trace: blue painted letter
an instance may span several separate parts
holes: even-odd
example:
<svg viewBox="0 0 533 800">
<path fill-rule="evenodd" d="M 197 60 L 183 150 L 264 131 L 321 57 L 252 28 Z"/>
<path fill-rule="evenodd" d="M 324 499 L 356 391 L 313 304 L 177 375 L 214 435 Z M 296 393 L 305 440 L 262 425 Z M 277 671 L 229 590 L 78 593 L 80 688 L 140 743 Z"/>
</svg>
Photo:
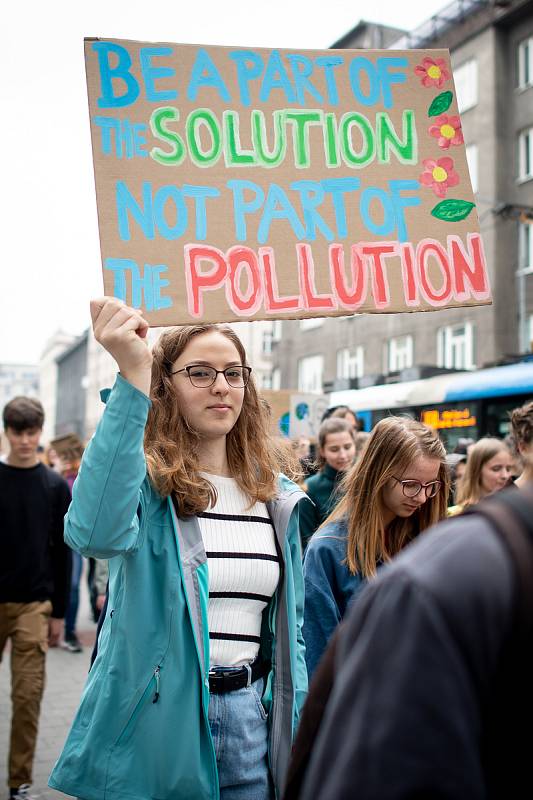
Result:
<svg viewBox="0 0 533 800">
<path fill-rule="evenodd" d="M 95 42 L 92 46 L 98 57 L 100 76 L 101 95 L 97 102 L 99 108 L 125 107 L 135 102 L 139 95 L 140 90 L 138 82 L 129 70 L 132 63 L 129 52 L 123 47 L 117 44 L 109 42 Z M 125 84 L 126 92 L 115 96 L 113 84 L 113 80 L 118 80 Z M 110 67 L 109 56 L 111 52 L 119 59 L 116 67 Z"/>
</svg>

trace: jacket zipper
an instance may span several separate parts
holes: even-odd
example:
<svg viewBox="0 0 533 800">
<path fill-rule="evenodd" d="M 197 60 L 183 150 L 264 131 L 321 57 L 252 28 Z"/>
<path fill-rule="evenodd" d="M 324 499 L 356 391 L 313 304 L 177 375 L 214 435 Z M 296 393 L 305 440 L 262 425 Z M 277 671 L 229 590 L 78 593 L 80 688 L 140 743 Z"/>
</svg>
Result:
<svg viewBox="0 0 533 800">
<path fill-rule="evenodd" d="M 136 720 L 149 697 L 153 693 L 152 703 L 157 703 L 160 697 L 160 665 L 157 665 L 148 684 L 132 712 L 128 721 L 115 743 L 115 746 L 119 746 L 128 736 L 134 725 Z"/>
<path fill-rule="evenodd" d="M 155 670 L 154 674 L 155 680 L 155 693 L 152 702 L 154 704 L 158 702 L 160 695 L 159 689 L 160 687 L 160 666 L 158 665 Z"/>
</svg>

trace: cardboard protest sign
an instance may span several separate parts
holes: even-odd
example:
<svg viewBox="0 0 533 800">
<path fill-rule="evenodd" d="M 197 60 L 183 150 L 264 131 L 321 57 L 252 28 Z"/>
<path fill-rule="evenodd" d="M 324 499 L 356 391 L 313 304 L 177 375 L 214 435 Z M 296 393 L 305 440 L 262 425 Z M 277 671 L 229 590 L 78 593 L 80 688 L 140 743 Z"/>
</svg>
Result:
<svg viewBox="0 0 533 800">
<path fill-rule="evenodd" d="M 289 436 L 290 419 L 291 397 L 293 393 L 291 390 L 272 390 L 260 389 L 260 396 L 266 401 L 269 406 L 272 424 L 272 433 L 275 435 Z"/>
<path fill-rule="evenodd" d="M 294 394 L 291 396 L 290 415 L 290 437 L 295 439 L 302 435 L 316 440 L 323 416 L 329 405 L 329 399 L 327 395 L 315 394 Z"/>
<path fill-rule="evenodd" d="M 274 433 L 289 436 L 293 439 L 303 436 L 316 440 L 322 417 L 329 405 L 329 399 L 327 395 L 309 393 L 303 394 L 293 390 L 266 390 L 262 389 L 260 393 L 262 398 L 268 403 L 271 413 Z"/>
<path fill-rule="evenodd" d="M 429 310 L 490 303 L 490 288 L 466 159 L 448 51 L 313 51 L 253 49 L 89 39 L 84 42 L 105 292 L 144 310 L 151 325 L 341 315 L 357 312 L 388 312 Z"/>
</svg>

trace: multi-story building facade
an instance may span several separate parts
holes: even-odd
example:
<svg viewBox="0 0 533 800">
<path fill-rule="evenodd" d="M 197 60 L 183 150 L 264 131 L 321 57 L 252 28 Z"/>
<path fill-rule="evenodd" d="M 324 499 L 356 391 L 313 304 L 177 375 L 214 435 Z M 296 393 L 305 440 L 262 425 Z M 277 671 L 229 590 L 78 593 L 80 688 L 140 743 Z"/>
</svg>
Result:
<svg viewBox="0 0 533 800">
<path fill-rule="evenodd" d="M 493 305 L 436 311 L 430 313 L 370 314 L 320 320 L 285 321 L 273 354 L 273 373 L 281 388 L 297 388 L 302 391 L 354 387 L 423 376 L 439 369 L 473 369 L 530 350 L 533 333 L 533 0 L 455 0 L 414 32 L 398 37 L 399 32 L 362 22 L 335 44 L 333 48 L 390 47 L 396 49 L 419 48 L 449 48 L 471 179 L 476 198 L 493 294 Z"/>
<path fill-rule="evenodd" d="M 274 341 L 274 333 L 275 323 L 268 321 L 254 321 L 252 322 L 232 323 L 231 325 L 243 343 L 249 362 L 253 369 L 254 378 L 259 389 L 273 389 L 272 382 L 272 353 Z"/>
<path fill-rule="evenodd" d="M 26 396 L 37 397 L 39 392 L 39 370 L 37 365 L 21 363 L 4 363 L 0 365 L 0 414 L 4 407 L 13 397 L 22 395 Z"/>
<path fill-rule="evenodd" d="M 60 436 L 73 433 L 83 440 L 86 434 L 86 393 L 88 382 L 87 375 L 89 334 L 86 330 L 81 336 L 77 337 L 71 345 L 57 357 L 57 391 L 56 404 L 55 435 Z"/>
<path fill-rule="evenodd" d="M 22 363 L 2 363 L 0 366 L 0 416 L 2 413 L 5 405 L 16 396 L 23 396 L 38 397 L 39 393 L 39 369 L 37 365 Z M 2 431 L 3 426 L 0 417 L 0 454 L 3 454 L 8 449 L 7 442 L 3 436 Z"/>
<path fill-rule="evenodd" d="M 45 420 L 43 428 L 43 442 L 47 443 L 56 436 L 56 412 L 58 369 L 57 358 L 69 348 L 77 338 L 73 335 L 58 330 L 46 343 L 40 357 L 39 366 L 39 398 L 43 406 L 45 414 Z"/>
<path fill-rule="evenodd" d="M 36 365 L 21 363 L 0 363 L 0 415 L 2 414 L 5 405 L 16 396 L 26 396 L 37 397 L 39 393 L 39 369 Z M 2 430 L 3 427 L 0 416 L 0 455 L 5 453 L 8 449 L 7 440 L 4 436 Z"/>
</svg>

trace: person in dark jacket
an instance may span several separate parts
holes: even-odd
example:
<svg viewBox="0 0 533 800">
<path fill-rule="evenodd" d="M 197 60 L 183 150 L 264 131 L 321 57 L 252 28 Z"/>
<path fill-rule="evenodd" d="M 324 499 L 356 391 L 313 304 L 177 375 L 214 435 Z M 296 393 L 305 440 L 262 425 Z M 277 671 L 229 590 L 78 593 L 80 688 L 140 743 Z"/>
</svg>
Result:
<svg viewBox="0 0 533 800">
<path fill-rule="evenodd" d="M 10 447 L 7 459 L 0 464 L 0 658 L 8 639 L 11 639 L 12 712 L 8 778 L 11 798 L 26 798 L 32 779 L 32 770 L 45 677 L 45 656 L 48 646 L 57 646 L 61 636 L 70 584 L 71 554 L 63 540 L 63 520 L 70 502 L 70 491 L 65 480 L 41 462 L 38 456 L 38 447 L 44 421 L 44 412 L 40 402 L 34 398 L 16 397 L 5 406 L 3 413 L 4 430 Z"/>
<path fill-rule="evenodd" d="M 338 490 L 340 481 L 353 462 L 356 450 L 354 429 L 350 421 L 340 418 L 328 418 L 321 424 L 318 435 L 318 457 L 317 461 L 318 473 L 309 477 L 303 487 L 312 502 L 303 504 L 300 519 L 300 528 L 303 548 L 305 548 L 311 536 L 324 521 L 340 498 Z"/>
<path fill-rule="evenodd" d="M 362 582 L 375 574 L 378 565 L 387 561 L 419 533 L 445 516 L 448 493 L 448 473 L 445 449 L 434 431 L 411 419 L 399 417 L 387 417 L 376 425 L 367 443 L 362 459 L 347 473 L 343 484 L 344 492 L 342 498 L 319 531 L 311 538 L 304 557 L 305 600 L 304 633 L 308 674 L 313 674 L 332 634 Z"/>
<path fill-rule="evenodd" d="M 504 800 L 531 796 L 531 782 L 528 771 L 531 743 L 528 732 L 533 712 L 532 666 L 533 662 L 533 483 L 522 492 L 508 490 L 493 496 L 472 513 L 446 521 L 408 547 L 365 588 L 340 627 L 312 683 L 295 744 L 284 800 L 410 800 L 416 798 L 447 800 Z"/>
</svg>

